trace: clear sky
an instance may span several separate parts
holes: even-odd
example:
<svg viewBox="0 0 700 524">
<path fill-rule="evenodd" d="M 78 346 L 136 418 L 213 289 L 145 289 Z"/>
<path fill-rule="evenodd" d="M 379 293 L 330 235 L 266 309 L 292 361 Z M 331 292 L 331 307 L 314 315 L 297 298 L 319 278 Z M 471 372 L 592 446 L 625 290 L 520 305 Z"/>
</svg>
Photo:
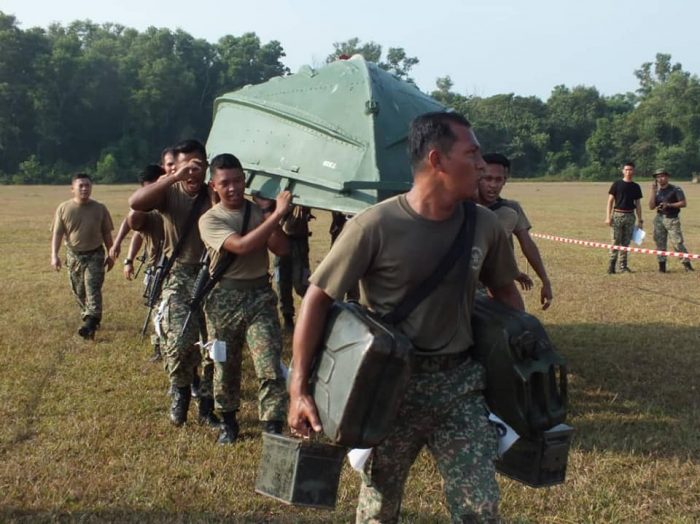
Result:
<svg viewBox="0 0 700 524">
<path fill-rule="evenodd" d="M 47 27 L 52 22 L 68 23 L 80 19 L 89 19 L 96 23 L 111 22 L 142 30 L 149 26 L 180 28 L 194 36 L 214 42 L 226 34 L 240 35 L 245 32 L 255 32 L 264 44 L 272 39 L 280 41 L 286 53 L 285 64 L 294 72 L 303 64 L 320 65 L 333 50 L 332 43 L 357 36 L 364 42 L 372 40 L 385 47 L 403 47 L 409 56 L 418 56 L 420 63 L 411 73 L 423 90 L 432 91 L 437 77 L 449 75 L 454 83 L 453 89 L 461 94 L 485 96 L 510 92 L 523 96 L 534 95 L 546 100 L 555 85 L 593 85 L 605 96 L 634 90 L 638 87 L 634 72 L 643 62 L 653 62 L 657 52 L 670 53 L 674 62 L 681 62 L 685 71 L 700 74 L 700 2 L 689 0 L 446 0 L 442 1 L 352 0 L 348 2 L 319 0 L 0 0 L 0 11 L 15 15 L 24 29 L 35 26 Z"/>
</svg>

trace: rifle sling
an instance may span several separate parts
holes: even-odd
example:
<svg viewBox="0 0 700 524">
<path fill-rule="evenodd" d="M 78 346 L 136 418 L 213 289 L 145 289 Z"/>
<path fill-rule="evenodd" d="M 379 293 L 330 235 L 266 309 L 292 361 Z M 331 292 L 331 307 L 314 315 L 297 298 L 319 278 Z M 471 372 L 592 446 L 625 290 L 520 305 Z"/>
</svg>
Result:
<svg viewBox="0 0 700 524">
<path fill-rule="evenodd" d="M 204 296 L 219 282 L 228 268 L 235 262 L 238 255 L 229 251 L 225 251 L 217 262 L 217 263 L 212 272 L 208 283 L 205 289 Z M 247 233 L 252 205 L 248 200 L 245 200 L 245 207 L 242 227 L 241 232 L 241 236 L 243 236 Z"/>
<path fill-rule="evenodd" d="M 465 202 L 463 206 L 464 212 L 463 222 L 449 250 L 440 262 L 432 274 L 417 287 L 407 294 L 394 310 L 382 317 L 383 321 L 395 325 L 402 321 L 434 290 L 449 272 L 460 257 L 466 252 L 470 254 L 473 246 L 476 222 L 476 205 L 472 202 Z"/>
<path fill-rule="evenodd" d="M 208 196 L 208 191 L 205 186 L 198 195 L 187 217 L 177 243 L 174 248 L 167 262 L 167 266 L 164 270 L 163 278 L 167 277 L 170 270 L 182 251 L 185 241 L 192 229 L 196 220 L 201 213 L 201 206 Z"/>
</svg>

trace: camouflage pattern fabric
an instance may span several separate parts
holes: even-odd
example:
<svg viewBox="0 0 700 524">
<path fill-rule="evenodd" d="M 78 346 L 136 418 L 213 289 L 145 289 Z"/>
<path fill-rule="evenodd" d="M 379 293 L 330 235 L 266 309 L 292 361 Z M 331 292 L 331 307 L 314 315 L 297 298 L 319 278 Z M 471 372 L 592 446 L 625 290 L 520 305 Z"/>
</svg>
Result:
<svg viewBox="0 0 700 524">
<path fill-rule="evenodd" d="M 181 334 L 182 328 L 189 311 L 189 302 L 199 266 L 175 264 L 163 285 L 162 298 L 162 318 L 160 322 L 163 344 L 161 349 L 165 358 L 165 368 L 169 375 L 171 384 L 177 387 L 186 387 L 192 383 L 195 369 L 202 361 L 200 350 L 196 345 L 199 339 L 201 316 L 201 311 L 193 313 L 185 333 Z M 212 396 L 212 370 L 207 371 L 205 366 L 200 387 L 200 397 Z"/>
<path fill-rule="evenodd" d="M 411 466 L 422 448 L 426 445 L 434 458 L 443 479 L 445 496 L 453 522 L 497 522 L 499 493 L 493 461 L 497 452 L 497 436 L 495 428 L 488 422 L 486 405 L 482 392 L 485 386 L 485 369 L 476 362 L 470 360 L 450 371 L 414 374 L 398 414 L 395 426 L 388 438 L 375 448 L 364 468 L 356 516 L 357 523 L 379 522 L 386 523 L 398 521 L 403 489 Z"/>
<path fill-rule="evenodd" d="M 634 213 L 625 213 L 613 212 L 611 224 L 612 230 L 612 240 L 614 245 L 623 246 L 629 246 L 631 242 L 636 219 Z M 627 266 L 628 251 L 610 250 L 610 261 L 617 261 L 619 252 L 620 264 L 621 268 Z"/>
<path fill-rule="evenodd" d="M 285 421 L 288 400 L 285 383 L 280 364 L 282 345 L 282 340 L 279 322 L 276 311 L 277 296 L 269 286 L 245 290 L 227 289 L 217 286 L 208 296 L 204 307 L 206 314 L 209 340 L 220 340 L 226 342 L 226 362 L 214 362 L 214 397 L 216 406 L 222 413 L 239 410 L 242 368 L 242 348 L 245 342 L 250 350 L 256 375 L 259 381 L 258 400 L 259 420 L 264 421 Z"/>
<path fill-rule="evenodd" d="M 81 317 L 84 320 L 89 316 L 102 320 L 102 288 L 105 276 L 105 252 L 103 248 L 99 249 L 82 254 L 67 250 L 66 263 L 71 289 L 81 309 Z"/>
<path fill-rule="evenodd" d="M 686 253 L 688 252 L 684 244 L 680 221 L 678 217 L 672 219 L 661 214 L 657 214 L 654 221 L 654 239 L 657 250 L 667 251 L 668 240 L 670 239 L 674 251 Z M 658 262 L 665 262 L 668 257 L 661 255 L 657 255 Z"/>
<path fill-rule="evenodd" d="M 292 291 L 295 290 L 298 296 L 303 297 L 309 285 L 308 280 L 310 273 L 308 237 L 289 237 L 290 253 L 287 255 L 275 257 L 275 273 L 277 289 L 280 301 L 280 310 L 283 316 L 294 316 L 294 305 Z"/>
</svg>

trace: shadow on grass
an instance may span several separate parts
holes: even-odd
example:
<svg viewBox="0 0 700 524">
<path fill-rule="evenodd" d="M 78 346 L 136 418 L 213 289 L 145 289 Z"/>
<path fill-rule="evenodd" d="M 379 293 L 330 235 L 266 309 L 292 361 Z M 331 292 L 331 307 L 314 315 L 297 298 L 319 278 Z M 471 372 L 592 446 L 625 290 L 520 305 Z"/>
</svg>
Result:
<svg viewBox="0 0 700 524">
<path fill-rule="evenodd" d="M 53 511 L 31 511 L 10 508 L 0 510 L 0 521 L 5 522 L 60 523 L 78 522 L 83 523 L 103 523 L 107 522 L 122 523 L 230 523 L 294 523 L 305 524 L 335 522 L 353 522 L 355 517 L 354 511 L 350 513 L 333 512 L 321 510 L 315 511 L 313 515 L 306 516 L 296 513 L 292 515 L 288 514 L 253 513 L 242 515 L 208 512 L 172 512 L 140 510 L 117 510 L 65 512 Z"/>
<path fill-rule="evenodd" d="M 548 333 L 561 354 L 567 358 L 569 370 L 569 421 L 576 429 L 574 446 L 586 450 L 611 450 L 635 454 L 674 457 L 683 460 L 700 460 L 700 388 L 697 384 L 697 371 L 700 367 L 700 334 L 697 328 L 671 328 L 665 324 L 619 325 L 576 324 L 547 326 Z"/>
</svg>

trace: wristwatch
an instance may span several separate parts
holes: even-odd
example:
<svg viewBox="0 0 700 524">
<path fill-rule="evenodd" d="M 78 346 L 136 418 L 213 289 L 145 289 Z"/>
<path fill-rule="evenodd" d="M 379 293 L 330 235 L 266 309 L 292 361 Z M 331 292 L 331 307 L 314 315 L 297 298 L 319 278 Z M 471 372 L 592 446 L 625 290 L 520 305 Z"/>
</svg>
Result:
<svg viewBox="0 0 700 524">
<path fill-rule="evenodd" d="M 128 258 L 126 258 L 123 263 L 124 266 L 131 265 L 133 264 L 133 260 Z"/>
</svg>

